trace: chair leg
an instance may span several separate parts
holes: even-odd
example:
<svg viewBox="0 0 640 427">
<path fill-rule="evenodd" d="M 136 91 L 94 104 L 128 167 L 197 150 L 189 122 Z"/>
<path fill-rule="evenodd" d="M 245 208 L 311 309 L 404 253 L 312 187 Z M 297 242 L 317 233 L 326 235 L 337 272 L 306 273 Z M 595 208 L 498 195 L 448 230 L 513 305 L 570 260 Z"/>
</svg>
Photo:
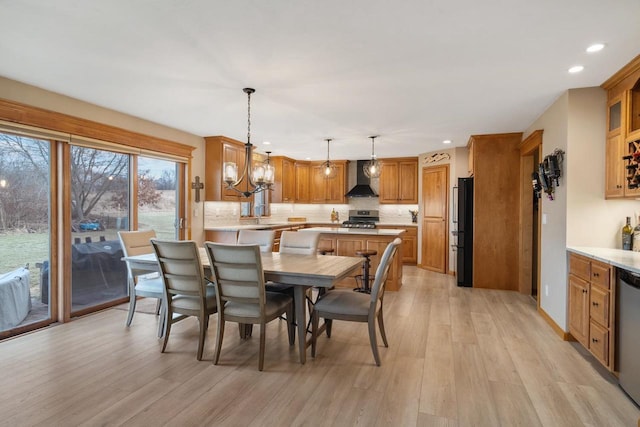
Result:
<svg viewBox="0 0 640 427">
<path fill-rule="evenodd" d="M 368 322 L 368 326 L 370 342 L 375 361 L 377 366 L 381 366 L 380 359 L 380 358 L 377 346 L 377 342 L 375 326 L 375 322 L 376 321 L 372 320 Z"/>
<path fill-rule="evenodd" d="M 208 315 L 204 318 L 199 318 L 199 338 L 197 356 L 197 360 L 200 361 L 202 360 L 203 354 L 204 345 L 208 323 Z"/>
<path fill-rule="evenodd" d="M 332 337 L 331 336 L 332 326 L 333 319 L 325 319 L 325 327 L 326 327 L 325 331 L 328 338 Z"/>
<path fill-rule="evenodd" d="M 311 356 L 314 357 L 316 356 L 317 334 L 318 335 L 319 316 L 317 311 L 314 310 L 311 316 L 312 316 L 312 331 L 311 352 Z"/>
<path fill-rule="evenodd" d="M 259 371 L 263 371 L 264 359 L 265 347 L 266 323 L 262 322 L 260 325 L 260 337 L 259 358 Z"/>
<path fill-rule="evenodd" d="M 173 316 L 173 314 L 171 310 L 167 309 L 166 312 L 164 330 L 164 339 L 163 346 L 161 352 L 163 352 L 164 354 L 167 345 L 170 333 L 172 322 L 171 320 Z"/>
<path fill-rule="evenodd" d="M 163 303 L 161 305 L 158 322 L 158 329 L 157 334 L 158 338 L 162 338 L 164 336 L 165 332 L 167 319 L 166 318 L 166 311 Z"/>
<path fill-rule="evenodd" d="M 162 299 L 160 298 L 157 299 L 156 311 L 156 315 L 159 315 L 161 310 L 162 303 Z"/>
<path fill-rule="evenodd" d="M 380 310 L 377 317 L 378 317 L 378 323 L 381 336 L 385 347 L 389 347 L 384 326 L 383 316 L 383 312 L 381 308 Z"/>
<path fill-rule="evenodd" d="M 224 333 L 225 319 L 220 311 L 218 316 L 217 331 L 216 346 L 215 353 L 213 362 L 216 366 L 218 363 L 221 350 Z"/>
<path fill-rule="evenodd" d="M 130 296 L 129 294 L 130 298 L 129 309 L 126 324 L 127 328 L 131 325 L 136 306 L 136 299 L 135 290 L 133 286 L 130 286 L 129 290 Z"/>
</svg>

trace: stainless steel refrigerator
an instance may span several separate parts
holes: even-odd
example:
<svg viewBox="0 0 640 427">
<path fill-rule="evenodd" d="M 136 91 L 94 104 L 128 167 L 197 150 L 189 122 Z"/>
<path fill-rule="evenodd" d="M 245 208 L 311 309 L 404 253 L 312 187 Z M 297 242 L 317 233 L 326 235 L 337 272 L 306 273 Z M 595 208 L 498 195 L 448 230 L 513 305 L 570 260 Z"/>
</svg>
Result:
<svg viewBox="0 0 640 427">
<path fill-rule="evenodd" d="M 458 178 L 457 207 L 457 271 L 456 273 L 458 286 L 473 287 L 473 197 L 473 177 L 468 178 Z"/>
</svg>

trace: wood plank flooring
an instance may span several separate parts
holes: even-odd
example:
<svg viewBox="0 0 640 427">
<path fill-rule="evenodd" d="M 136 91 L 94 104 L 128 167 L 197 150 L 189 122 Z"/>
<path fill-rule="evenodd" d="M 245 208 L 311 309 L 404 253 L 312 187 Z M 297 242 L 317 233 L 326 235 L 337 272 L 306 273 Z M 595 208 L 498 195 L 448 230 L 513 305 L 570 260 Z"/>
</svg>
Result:
<svg viewBox="0 0 640 427">
<path fill-rule="evenodd" d="M 257 371 L 258 328 L 247 342 L 239 339 L 236 324 L 228 323 L 220 365 L 212 365 L 216 318 L 211 318 L 203 362 L 196 361 L 197 323 L 191 318 L 174 325 L 166 354 L 160 353 L 161 341 L 155 338 L 157 317 L 144 311 L 136 314 L 131 328 L 125 328 L 126 310 L 111 309 L 67 323 L 0 342 L 0 426 L 99 426 L 116 425 L 139 426 L 265 426 L 302 425 L 325 426 L 636 426 L 640 410 L 625 396 L 611 375 L 599 368 L 596 361 L 574 344 L 562 341 L 536 312 L 534 300 L 514 292 L 457 288 L 452 277 L 405 266 L 402 291 L 385 294 L 385 319 L 390 348 L 380 347 L 382 366 L 376 368 L 369 345 L 366 325 L 334 321 L 332 338 L 320 337 L 317 358 L 308 357 L 306 366 L 298 364 L 297 347 L 288 347 L 285 322 L 275 321 L 268 325 L 264 372 Z"/>
</svg>

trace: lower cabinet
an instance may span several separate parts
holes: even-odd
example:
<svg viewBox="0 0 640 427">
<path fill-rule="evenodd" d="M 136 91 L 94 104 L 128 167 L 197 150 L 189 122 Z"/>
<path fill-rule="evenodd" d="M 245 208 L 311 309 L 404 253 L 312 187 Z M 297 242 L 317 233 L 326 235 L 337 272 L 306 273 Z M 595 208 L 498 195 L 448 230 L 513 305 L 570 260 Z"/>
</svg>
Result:
<svg viewBox="0 0 640 427">
<path fill-rule="evenodd" d="M 612 372 L 614 369 L 614 300 L 615 268 L 608 264 L 570 252 L 569 261 L 569 333 L 586 348 L 606 367 Z"/>
</svg>

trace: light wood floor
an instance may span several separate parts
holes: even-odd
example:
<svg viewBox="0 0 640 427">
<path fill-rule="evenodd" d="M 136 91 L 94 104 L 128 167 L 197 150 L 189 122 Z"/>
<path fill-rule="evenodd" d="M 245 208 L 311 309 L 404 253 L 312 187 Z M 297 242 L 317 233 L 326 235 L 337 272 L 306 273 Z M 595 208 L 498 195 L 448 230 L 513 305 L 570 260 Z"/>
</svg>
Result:
<svg viewBox="0 0 640 427">
<path fill-rule="evenodd" d="M 528 297 L 511 292 L 456 288 L 453 278 L 406 266 L 402 291 L 385 295 L 385 316 L 390 347 L 381 349 L 382 367 L 375 367 L 365 324 L 334 322 L 333 337 L 320 337 L 317 357 L 303 366 L 297 363 L 296 349 L 287 345 L 285 322 L 276 321 L 267 326 L 267 348 L 264 373 L 257 370 L 258 330 L 249 341 L 240 341 L 235 324 L 228 324 L 220 366 L 211 364 L 215 339 L 215 315 L 211 320 L 203 362 L 196 361 L 197 325 L 192 318 L 174 325 L 166 354 L 160 354 L 160 341 L 155 338 L 157 317 L 138 312 L 130 329 L 125 328 L 126 310 L 112 309 L 0 343 L 0 425 L 5 426 L 194 425 L 277 426 L 288 425 L 491 426 L 636 426 L 640 412 L 607 374 L 597 371 L 595 360 L 580 353 L 575 345 L 561 340 L 535 311 L 535 303 Z"/>
</svg>

